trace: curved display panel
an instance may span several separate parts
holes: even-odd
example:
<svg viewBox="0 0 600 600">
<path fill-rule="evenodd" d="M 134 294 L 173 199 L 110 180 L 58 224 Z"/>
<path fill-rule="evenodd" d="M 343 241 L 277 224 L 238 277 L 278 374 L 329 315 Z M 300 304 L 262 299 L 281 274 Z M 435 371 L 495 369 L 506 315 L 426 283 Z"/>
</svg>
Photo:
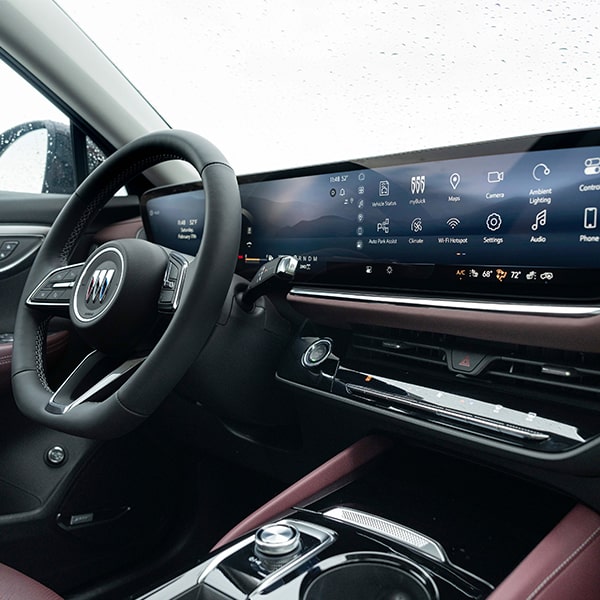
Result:
<svg viewBox="0 0 600 600">
<path fill-rule="evenodd" d="M 297 282 L 335 287 L 483 296 L 591 300 L 600 296 L 600 131 L 586 131 L 492 142 L 239 178 L 244 212 L 243 237 L 239 257 L 239 273 L 250 276 L 259 264 L 279 255 L 292 254 L 300 261 Z M 194 253 L 199 244 L 204 216 L 201 188 L 197 185 L 153 190 L 143 198 L 146 229 L 154 241 L 183 252 Z"/>
</svg>

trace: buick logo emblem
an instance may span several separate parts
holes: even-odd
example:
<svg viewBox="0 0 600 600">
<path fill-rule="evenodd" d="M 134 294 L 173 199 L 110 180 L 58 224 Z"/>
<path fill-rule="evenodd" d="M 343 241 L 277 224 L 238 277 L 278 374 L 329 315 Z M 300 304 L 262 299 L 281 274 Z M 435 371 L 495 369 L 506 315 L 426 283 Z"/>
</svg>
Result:
<svg viewBox="0 0 600 600">
<path fill-rule="evenodd" d="M 101 304 L 105 299 L 115 272 L 115 269 L 97 269 L 90 278 L 86 291 L 85 300 L 86 305 Z"/>
</svg>

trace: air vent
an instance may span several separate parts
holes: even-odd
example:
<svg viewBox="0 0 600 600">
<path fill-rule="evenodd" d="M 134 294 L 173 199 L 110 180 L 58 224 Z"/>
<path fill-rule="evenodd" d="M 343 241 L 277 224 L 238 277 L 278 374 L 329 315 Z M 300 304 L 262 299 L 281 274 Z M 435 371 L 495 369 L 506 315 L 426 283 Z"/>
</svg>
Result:
<svg viewBox="0 0 600 600">
<path fill-rule="evenodd" d="M 354 331 L 351 351 L 348 355 L 351 359 L 385 364 L 409 373 L 426 371 L 429 376 L 460 378 L 463 383 L 473 382 L 493 389 L 497 386 L 523 394 L 524 390 L 562 396 L 567 394 L 570 400 L 581 399 L 592 400 L 600 405 L 598 397 L 600 390 L 600 355 L 548 349 L 512 344 L 484 342 L 462 337 L 384 328 L 361 328 Z"/>
</svg>

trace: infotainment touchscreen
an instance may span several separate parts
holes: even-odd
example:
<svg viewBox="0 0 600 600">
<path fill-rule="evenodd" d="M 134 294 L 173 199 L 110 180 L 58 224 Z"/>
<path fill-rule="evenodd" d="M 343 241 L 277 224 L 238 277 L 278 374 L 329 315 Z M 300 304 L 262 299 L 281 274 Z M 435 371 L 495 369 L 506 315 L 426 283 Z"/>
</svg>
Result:
<svg viewBox="0 0 600 600">
<path fill-rule="evenodd" d="M 590 299 L 600 296 L 600 134 L 584 132 L 526 139 L 461 147 L 245 178 L 239 180 L 245 219 L 239 259 L 241 272 L 249 272 L 262 262 L 287 253 L 299 258 L 298 280 L 309 284 L 422 292 Z M 145 199 L 146 220 L 153 238 L 162 244 L 193 254 L 200 238 L 203 215 L 202 190 L 159 191 Z M 512 147 L 525 147 L 517 151 L 505 151 Z"/>
</svg>

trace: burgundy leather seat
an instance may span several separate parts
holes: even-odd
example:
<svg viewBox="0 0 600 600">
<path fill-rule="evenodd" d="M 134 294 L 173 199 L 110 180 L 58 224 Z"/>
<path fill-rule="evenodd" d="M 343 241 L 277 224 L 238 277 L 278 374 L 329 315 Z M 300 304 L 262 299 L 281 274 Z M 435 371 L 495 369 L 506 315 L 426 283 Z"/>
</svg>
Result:
<svg viewBox="0 0 600 600">
<path fill-rule="evenodd" d="M 3 600 L 62 600 L 60 596 L 48 588 L 20 572 L 0 563 L 0 598 Z"/>
</svg>

